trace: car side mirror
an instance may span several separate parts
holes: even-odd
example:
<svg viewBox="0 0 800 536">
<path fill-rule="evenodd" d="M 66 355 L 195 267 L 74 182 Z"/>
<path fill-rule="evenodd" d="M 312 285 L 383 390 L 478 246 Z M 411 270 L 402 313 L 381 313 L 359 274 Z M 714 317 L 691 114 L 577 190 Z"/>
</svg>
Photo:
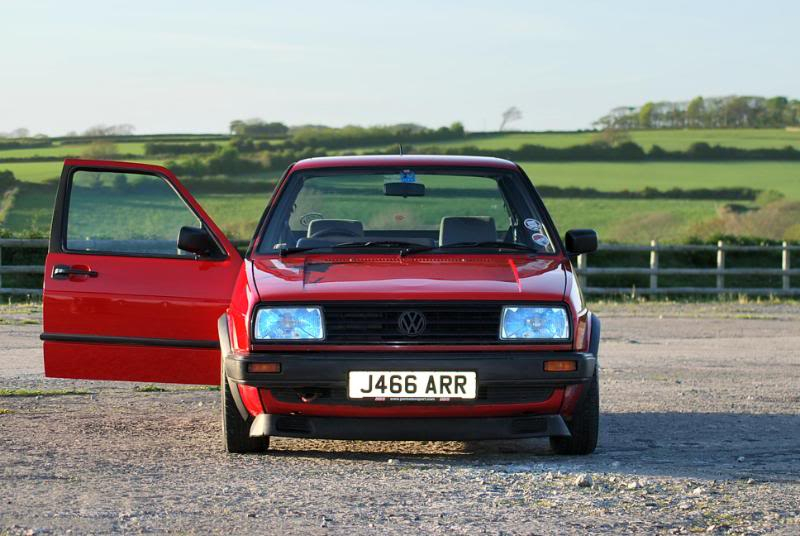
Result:
<svg viewBox="0 0 800 536">
<path fill-rule="evenodd" d="M 596 231 L 591 229 L 575 229 L 567 231 L 565 238 L 565 246 L 567 250 L 567 254 L 572 257 L 577 255 L 595 252 L 598 247 L 598 237 Z"/>
<path fill-rule="evenodd" d="M 202 257 L 216 257 L 220 255 L 219 248 L 207 229 L 184 226 L 180 229 L 177 245 L 178 249 L 192 253 Z"/>
</svg>

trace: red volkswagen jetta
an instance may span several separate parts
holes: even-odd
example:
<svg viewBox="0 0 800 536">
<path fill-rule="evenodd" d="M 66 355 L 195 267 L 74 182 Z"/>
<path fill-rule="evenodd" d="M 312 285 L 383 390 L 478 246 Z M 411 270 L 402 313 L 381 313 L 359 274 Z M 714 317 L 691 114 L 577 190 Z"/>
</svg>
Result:
<svg viewBox="0 0 800 536">
<path fill-rule="evenodd" d="M 597 365 L 600 324 L 585 306 L 570 258 L 597 249 L 597 235 L 591 230 L 569 230 L 562 242 L 534 187 L 517 164 L 494 158 L 410 156 L 311 158 L 292 165 L 279 182 L 243 258 L 170 170 L 150 165 L 102 161 L 66 160 L 58 191 L 44 283 L 44 350 L 46 375 L 54 377 L 221 385 L 224 445 L 231 452 L 266 451 L 270 436 L 390 440 L 469 440 L 547 436 L 558 453 L 587 454 L 596 449 L 599 405 Z M 216 206 L 234 201 L 213 192 L 207 195 Z"/>
</svg>

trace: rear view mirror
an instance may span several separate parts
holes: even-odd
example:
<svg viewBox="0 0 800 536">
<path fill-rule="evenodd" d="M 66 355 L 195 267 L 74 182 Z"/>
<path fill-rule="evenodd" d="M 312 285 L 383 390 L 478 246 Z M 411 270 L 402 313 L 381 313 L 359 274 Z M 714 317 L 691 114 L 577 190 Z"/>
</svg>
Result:
<svg viewBox="0 0 800 536">
<path fill-rule="evenodd" d="M 598 247 L 598 239 L 596 231 L 589 229 L 574 229 L 567 231 L 565 238 L 565 244 L 568 255 L 572 256 L 589 253 L 596 251 Z"/>
<path fill-rule="evenodd" d="M 386 182 L 384 185 L 384 195 L 389 196 L 412 197 L 421 197 L 425 195 L 425 185 L 420 183 L 412 182 Z"/>
<path fill-rule="evenodd" d="M 192 253 L 202 257 L 215 257 L 220 255 L 219 249 L 215 241 L 206 229 L 184 226 L 180 230 L 177 245 L 178 249 Z"/>
</svg>

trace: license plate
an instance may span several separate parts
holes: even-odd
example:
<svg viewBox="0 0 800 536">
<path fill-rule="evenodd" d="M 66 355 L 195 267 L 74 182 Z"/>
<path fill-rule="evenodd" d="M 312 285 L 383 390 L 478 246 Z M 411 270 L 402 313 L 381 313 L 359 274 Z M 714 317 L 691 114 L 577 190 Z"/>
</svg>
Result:
<svg viewBox="0 0 800 536">
<path fill-rule="evenodd" d="M 416 399 L 420 400 L 437 399 L 476 399 L 476 372 L 436 371 L 350 371 L 348 381 L 348 396 L 352 399 Z"/>
</svg>

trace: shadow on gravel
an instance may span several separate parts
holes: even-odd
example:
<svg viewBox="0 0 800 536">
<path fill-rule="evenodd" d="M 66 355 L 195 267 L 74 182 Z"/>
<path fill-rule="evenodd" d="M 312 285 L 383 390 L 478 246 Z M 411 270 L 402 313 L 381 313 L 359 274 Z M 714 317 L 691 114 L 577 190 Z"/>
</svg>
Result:
<svg viewBox="0 0 800 536">
<path fill-rule="evenodd" d="M 537 439 L 509 441 L 451 442 L 358 442 L 275 439 L 276 450 L 271 451 L 271 456 L 282 457 L 304 456 L 315 458 L 357 460 L 385 462 L 395 458 L 401 462 L 445 464 L 455 466 L 491 465 L 536 466 L 546 470 L 578 470 L 692 478 L 755 478 L 774 481 L 800 481 L 800 415 L 781 414 L 687 413 L 662 413 L 608 413 L 601 416 L 601 437 L 596 454 L 583 457 L 565 457 L 555 455 L 550 451 L 546 440 Z"/>
</svg>

